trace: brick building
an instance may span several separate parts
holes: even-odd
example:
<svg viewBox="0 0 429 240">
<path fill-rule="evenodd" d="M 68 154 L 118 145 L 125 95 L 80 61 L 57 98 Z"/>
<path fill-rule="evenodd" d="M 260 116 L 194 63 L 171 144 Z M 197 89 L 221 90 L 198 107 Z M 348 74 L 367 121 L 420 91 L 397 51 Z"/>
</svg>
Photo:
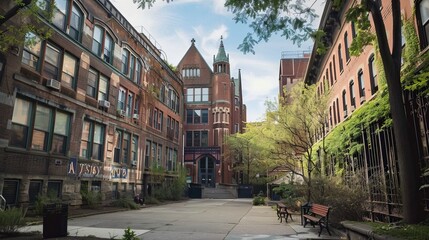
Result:
<svg viewBox="0 0 429 240">
<path fill-rule="evenodd" d="M 282 52 L 279 69 L 279 96 L 285 98 L 284 90 L 290 91 L 293 86 L 299 81 L 303 80 L 305 75 L 310 57 L 310 52 L 284 51 L 286 52 Z"/>
<path fill-rule="evenodd" d="M 316 52 L 317 44 L 314 48 L 304 80 L 310 84 L 316 84 L 318 95 L 327 94 L 329 98 L 325 127 L 326 131 L 321 134 L 327 136 L 334 130 L 339 128 L 343 129 L 345 123 L 354 116 L 356 110 L 365 106 L 379 95 L 379 73 L 381 69 L 377 69 L 377 53 L 375 48 L 369 45 L 363 48 L 360 56 L 351 56 L 349 49 L 350 45 L 355 38 L 357 30 L 354 23 L 346 21 L 345 14 L 356 1 L 346 1 L 339 7 L 333 7 L 334 1 L 327 1 L 321 20 L 319 29 L 326 32 L 325 43 L 328 48 L 325 53 Z M 357 151 L 345 150 L 346 155 L 333 153 L 327 157 L 322 170 L 326 175 L 335 174 L 336 170 L 344 170 L 342 176 L 347 183 L 348 178 L 355 176 L 363 177 L 361 186 L 370 193 L 366 203 L 365 218 L 374 221 L 394 222 L 402 217 L 402 209 L 399 172 L 393 128 L 383 126 L 383 118 L 366 126 L 359 126 L 361 134 L 351 139 L 358 146 L 362 146 Z M 418 163 L 423 173 L 427 169 L 429 156 L 428 145 L 429 141 L 428 118 L 428 98 L 415 92 L 403 91 L 409 118 L 410 130 L 414 132 L 418 143 Z M 429 1 L 400 1 L 402 18 L 411 21 L 415 27 L 420 44 L 420 54 L 424 55 L 427 51 L 429 40 L 427 33 L 427 27 L 429 12 L 427 8 Z M 391 47 L 392 41 L 392 9 L 390 0 L 376 1 L 381 4 L 380 10 L 386 27 L 387 37 Z M 429 210 L 429 191 L 427 187 L 428 174 L 421 175 L 422 183 L 421 190 L 423 198 L 416 197 L 416 201 L 421 200 L 426 206 L 425 211 Z M 423 62 L 415 68 L 424 68 L 427 62 Z M 409 43 L 403 41 L 403 48 Z"/>
<path fill-rule="evenodd" d="M 191 45 L 178 65 L 178 68 L 182 74 L 185 91 L 186 110 L 184 127 L 185 137 L 184 160 L 188 175 L 193 183 L 198 183 L 208 187 L 215 187 L 218 183 L 225 184 L 237 183 L 237 175 L 233 170 L 234 162 L 225 155 L 225 149 L 224 140 L 226 135 L 237 133 L 242 133 L 246 119 L 246 109 L 242 99 L 241 72 L 239 71 L 238 78 L 232 78 L 230 71 L 229 55 L 226 54 L 222 38 L 221 39 L 217 55 L 213 57 L 213 71 L 200 53 L 195 45 L 195 40 L 191 40 Z"/>
<path fill-rule="evenodd" d="M 183 83 L 177 72 L 173 71 L 161 57 L 161 51 L 142 34 L 138 32 L 108 0 L 85 1 L 81 0 L 56 0 L 52 24 L 42 17 L 53 1 L 38 0 L 40 24 L 49 26 L 53 34 L 46 40 L 35 32 L 28 32 L 25 37 L 26 44 L 14 47 L 0 55 L 2 66 L 0 88 L 0 129 L 0 192 L 5 198 L 8 205 L 32 204 L 38 195 L 49 193 L 61 198 L 74 206 L 82 203 L 81 191 L 99 191 L 105 202 L 124 194 L 147 193 L 148 186 L 157 184 L 151 177 L 154 170 L 162 170 L 162 175 L 166 180 L 177 176 L 183 153 L 182 138 L 182 117 L 184 112 Z M 1 31 L 11 24 L 18 24 L 32 19 L 23 19 L 16 15 L 0 25 Z M 0 15 L 4 14 L 15 5 L 15 1 L 7 0 L 0 3 Z"/>
</svg>

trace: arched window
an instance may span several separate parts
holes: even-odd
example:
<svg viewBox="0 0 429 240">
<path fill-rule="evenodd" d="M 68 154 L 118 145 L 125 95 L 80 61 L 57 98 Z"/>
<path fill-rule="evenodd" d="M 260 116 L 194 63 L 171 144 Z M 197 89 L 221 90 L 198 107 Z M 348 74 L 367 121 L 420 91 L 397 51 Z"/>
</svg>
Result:
<svg viewBox="0 0 429 240">
<path fill-rule="evenodd" d="M 112 38 L 106 30 L 100 26 L 96 25 L 94 28 L 93 35 L 92 52 L 103 59 L 105 61 L 111 64 L 113 60 L 113 40 Z"/>
<path fill-rule="evenodd" d="M 350 57 L 349 46 L 348 38 L 348 34 L 349 33 L 345 32 L 344 37 L 344 45 L 345 51 L 346 61 L 349 61 Z"/>
<path fill-rule="evenodd" d="M 342 52 L 341 45 L 342 44 L 339 44 L 338 49 L 338 59 L 339 63 L 338 63 L 339 65 L 339 69 L 341 73 L 343 70 L 343 60 L 341 50 Z"/>
<path fill-rule="evenodd" d="M 363 74 L 363 70 L 361 68 L 358 72 L 358 78 L 359 90 L 359 94 L 361 101 L 361 102 L 365 101 L 365 86 Z"/>
<path fill-rule="evenodd" d="M 371 92 L 372 95 L 376 93 L 378 89 L 377 71 L 375 64 L 375 61 L 374 54 L 371 54 L 371 55 L 368 60 L 369 74 L 370 76 Z"/>
<path fill-rule="evenodd" d="M 349 84 L 350 100 L 350 102 L 351 106 L 355 107 L 356 103 L 355 105 L 355 95 L 354 86 L 354 82 L 352 79 Z M 353 111 L 353 108 L 352 109 Z"/>
</svg>

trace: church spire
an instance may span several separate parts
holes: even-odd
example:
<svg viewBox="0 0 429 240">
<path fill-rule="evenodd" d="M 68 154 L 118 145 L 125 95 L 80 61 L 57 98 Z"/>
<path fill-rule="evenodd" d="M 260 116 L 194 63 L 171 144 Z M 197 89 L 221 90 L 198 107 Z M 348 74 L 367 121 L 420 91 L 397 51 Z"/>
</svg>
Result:
<svg viewBox="0 0 429 240">
<path fill-rule="evenodd" d="M 215 58 L 214 56 L 214 63 L 221 62 L 229 62 L 229 53 L 228 55 L 226 54 L 223 42 L 223 36 L 221 36 L 220 46 L 219 47 L 218 52 L 216 56 Z"/>
</svg>

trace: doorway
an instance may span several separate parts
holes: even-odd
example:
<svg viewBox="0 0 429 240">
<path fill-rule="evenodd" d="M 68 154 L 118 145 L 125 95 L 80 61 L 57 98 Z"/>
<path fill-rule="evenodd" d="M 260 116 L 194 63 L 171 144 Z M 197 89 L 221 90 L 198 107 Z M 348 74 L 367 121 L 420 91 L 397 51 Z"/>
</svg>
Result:
<svg viewBox="0 0 429 240">
<path fill-rule="evenodd" d="M 211 157 L 207 156 L 203 157 L 199 160 L 199 182 L 202 186 L 209 187 L 215 187 L 215 161 L 216 160 Z"/>
</svg>

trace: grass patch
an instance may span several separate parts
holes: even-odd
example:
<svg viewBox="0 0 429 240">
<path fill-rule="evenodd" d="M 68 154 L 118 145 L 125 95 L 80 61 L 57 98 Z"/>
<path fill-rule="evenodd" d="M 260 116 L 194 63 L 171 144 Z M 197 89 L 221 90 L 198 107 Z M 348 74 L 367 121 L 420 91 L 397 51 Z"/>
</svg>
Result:
<svg viewBox="0 0 429 240">
<path fill-rule="evenodd" d="M 404 224 L 396 224 L 378 223 L 370 222 L 366 223 L 373 227 L 374 233 L 381 235 L 394 237 L 398 239 L 415 240 L 429 240 L 429 224 L 416 224 L 412 225 Z"/>
</svg>

